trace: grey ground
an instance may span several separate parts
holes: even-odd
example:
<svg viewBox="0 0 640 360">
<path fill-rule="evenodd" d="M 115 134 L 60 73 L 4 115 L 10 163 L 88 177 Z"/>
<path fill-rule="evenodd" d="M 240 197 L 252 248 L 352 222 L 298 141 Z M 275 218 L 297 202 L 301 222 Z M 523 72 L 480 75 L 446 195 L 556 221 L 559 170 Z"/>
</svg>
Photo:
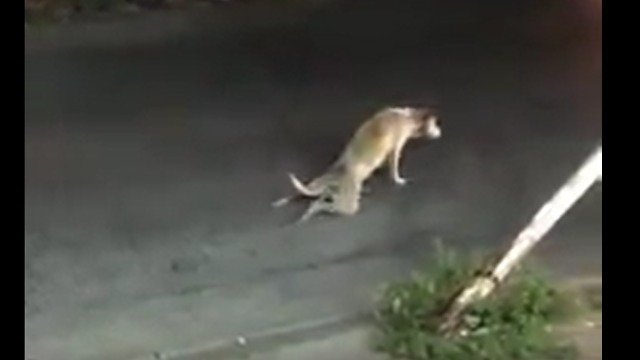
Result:
<svg viewBox="0 0 640 360">
<path fill-rule="evenodd" d="M 374 338 L 372 329 L 366 326 L 355 326 L 342 331 L 330 333 L 324 336 L 317 336 L 312 339 L 279 346 L 273 349 L 259 349 L 255 352 L 249 342 L 244 346 L 236 346 L 235 352 L 219 358 L 231 360 L 243 359 L 256 360 L 323 360 L 327 359 L 354 360 L 390 360 L 390 358 L 380 353 L 373 351 Z M 601 315 L 596 315 L 588 318 L 587 326 L 583 323 L 577 323 L 557 331 L 558 334 L 575 343 L 580 348 L 580 360 L 602 360 L 602 323 Z M 207 356 L 199 357 L 185 357 L 185 360 L 203 360 L 212 358 Z"/>
<path fill-rule="evenodd" d="M 28 30 L 25 40 L 25 346 L 26 356 L 40 360 L 100 360 L 144 358 L 153 354 L 205 347 L 244 335 L 366 310 L 377 286 L 427 262 L 434 238 L 460 249 L 492 249 L 505 243 L 583 160 L 602 137 L 600 24 L 589 2 L 505 2 L 504 6 L 459 0 L 439 4 L 423 1 L 356 1 L 323 1 L 310 8 L 273 14 L 265 10 L 218 15 L 210 13 L 168 15 L 96 25 L 69 25 L 55 31 Z M 290 223 L 302 212 L 302 204 L 274 211 L 269 202 L 291 191 L 285 173 L 292 170 L 304 178 L 314 175 L 331 161 L 358 122 L 382 105 L 416 102 L 435 105 L 442 118 L 444 137 L 436 143 L 416 143 L 407 149 L 401 172 L 413 181 L 404 188 L 395 188 L 383 173 L 371 183 L 373 192 L 364 199 L 362 212 L 354 218 L 319 218 L 301 227 Z M 575 207 L 535 253 L 559 276 L 584 276 L 601 274 L 601 188 L 596 187 Z"/>
</svg>

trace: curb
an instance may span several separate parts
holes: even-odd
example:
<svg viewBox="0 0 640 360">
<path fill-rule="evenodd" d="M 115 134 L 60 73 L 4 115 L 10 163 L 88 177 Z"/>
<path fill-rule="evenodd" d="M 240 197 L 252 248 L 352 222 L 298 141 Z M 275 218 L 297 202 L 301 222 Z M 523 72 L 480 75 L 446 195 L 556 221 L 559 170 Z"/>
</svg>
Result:
<svg viewBox="0 0 640 360">
<path fill-rule="evenodd" d="M 319 319 L 275 328 L 240 337 L 233 340 L 221 340 L 201 347 L 175 351 L 159 352 L 131 360 L 218 360 L 248 359 L 252 354 L 270 351 L 290 345 L 300 343 L 314 339 L 321 339 L 342 332 L 354 329 L 370 323 L 372 319 L 369 312 L 359 312 L 361 313 L 343 314 L 335 317 Z M 591 305 L 593 298 L 597 298 L 601 309 L 602 287 L 602 276 L 592 276 L 562 280 L 558 286 L 562 289 L 584 292 Z"/>
<path fill-rule="evenodd" d="M 239 337 L 233 340 L 222 340 L 201 347 L 175 351 L 157 352 L 133 360 L 180 360 L 247 359 L 252 354 L 274 350 L 289 345 L 296 344 L 315 339 L 320 339 L 367 324 L 371 319 L 368 313 L 357 313 L 353 314 L 347 314 L 330 318 L 318 319 L 274 328 L 248 335 Z"/>
</svg>

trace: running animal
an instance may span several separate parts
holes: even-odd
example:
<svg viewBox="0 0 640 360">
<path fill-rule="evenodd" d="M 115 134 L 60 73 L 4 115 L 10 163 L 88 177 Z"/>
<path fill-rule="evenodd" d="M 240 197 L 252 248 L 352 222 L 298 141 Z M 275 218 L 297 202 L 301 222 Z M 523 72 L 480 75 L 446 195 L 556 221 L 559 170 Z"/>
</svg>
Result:
<svg viewBox="0 0 640 360">
<path fill-rule="evenodd" d="M 362 123 L 344 149 L 340 157 L 321 175 L 306 184 L 291 173 L 287 174 L 298 194 L 282 198 L 272 203 L 273 207 L 280 207 L 299 197 L 316 198 L 298 221 L 305 221 L 319 212 L 324 212 L 342 215 L 352 215 L 358 213 L 363 184 L 375 171 L 386 164 L 389 168 L 389 176 L 396 185 L 405 185 L 408 181 L 399 174 L 399 165 L 403 150 L 409 140 L 419 138 L 436 139 L 442 136 L 442 132 L 435 114 L 428 108 L 400 107 L 388 107 L 379 111 Z"/>
</svg>

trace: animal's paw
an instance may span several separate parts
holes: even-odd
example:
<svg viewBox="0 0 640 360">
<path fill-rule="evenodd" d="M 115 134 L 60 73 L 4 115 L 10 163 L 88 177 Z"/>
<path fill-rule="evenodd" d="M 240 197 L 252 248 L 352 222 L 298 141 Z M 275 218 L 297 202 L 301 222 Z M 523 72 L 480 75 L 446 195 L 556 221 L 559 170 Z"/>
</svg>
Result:
<svg viewBox="0 0 640 360">
<path fill-rule="evenodd" d="M 272 202 L 271 205 L 272 207 L 276 208 L 281 207 L 289 203 L 291 199 L 287 197 L 283 198 L 281 198 Z"/>
<path fill-rule="evenodd" d="M 407 184 L 409 181 L 408 179 L 399 177 L 394 179 L 393 178 L 394 183 L 399 186 L 403 186 Z"/>
</svg>

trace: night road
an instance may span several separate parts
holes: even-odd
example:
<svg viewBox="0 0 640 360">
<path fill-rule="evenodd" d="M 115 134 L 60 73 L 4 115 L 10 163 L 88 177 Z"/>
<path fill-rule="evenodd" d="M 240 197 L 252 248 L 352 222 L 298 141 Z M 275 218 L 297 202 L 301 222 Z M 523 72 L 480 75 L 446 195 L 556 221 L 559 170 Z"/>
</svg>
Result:
<svg viewBox="0 0 640 360">
<path fill-rule="evenodd" d="M 160 351 L 188 350 L 272 328 L 366 310 L 378 285 L 427 263 L 435 238 L 455 248 L 493 249 L 506 243 L 591 152 L 602 136 L 602 63 L 599 15 L 593 1 L 503 1 L 505 5 L 488 7 L 485 2 L 465 0 L 443 2 L 335 0 L 290 13 L 235 13 L 217 26 L 215 15 L 196 14 L 192 23 L 171 22 L 172 15 L 159 15 L 157 23 L 131 20 L 95 28 L 71 24 L 59 31 L 76 33 L 73 41 L 62 41 L 60 34 L 26 34 L 25 45 L 25 349 L 27 357 L 39 360 L 129 360 Z M 270 202 L 293 191 L 285 174 L 291 170 L 306 180 L 330 164 L 359 122 L 384 105 L 422 104 L 433 106 L 440 116 L 444 136 L 435 142 L 414 142 L 407 147 L 400 172 L 412 181 L 400 189 L 383 172 L 372 181 L 359 214 L 351 218 L 319 217 L 303 225 L 292 225 L 306 204 L 272 210 Z M 597 186 L 556 226 L 534 254 L 560 276 L 601 274 L 602 226 L 601 186 Z"/>
</svg>

